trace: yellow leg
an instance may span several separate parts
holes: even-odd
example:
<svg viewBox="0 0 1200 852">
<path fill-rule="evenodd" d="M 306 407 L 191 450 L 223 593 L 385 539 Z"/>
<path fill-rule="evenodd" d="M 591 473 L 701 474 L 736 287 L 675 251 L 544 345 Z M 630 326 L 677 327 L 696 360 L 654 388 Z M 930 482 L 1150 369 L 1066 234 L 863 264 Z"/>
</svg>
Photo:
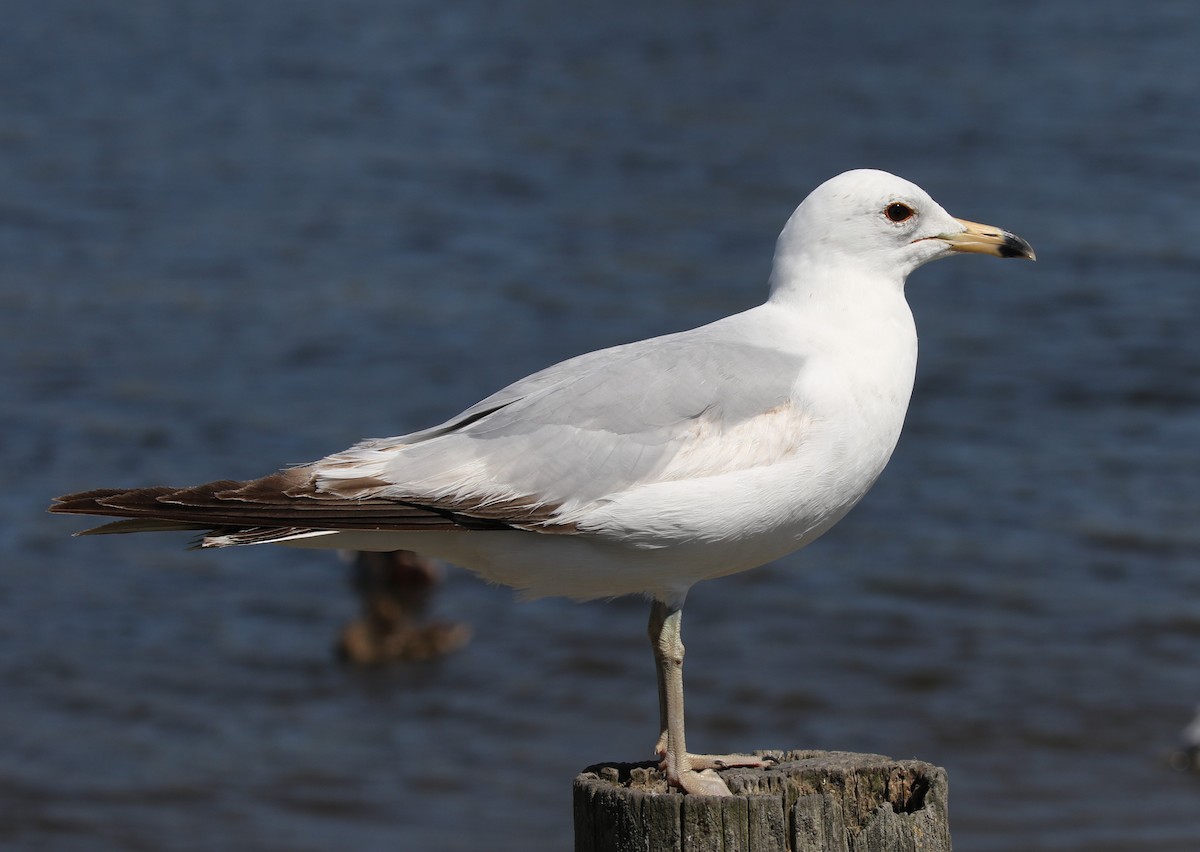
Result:
<svg viewBox="0 0 1200 852">
<path fill-rule="evenodd" d="M 657 671 L 661 729 L 657 749 L 669 782 L 691 794 L 704 795 L 732 795 L 718 774 L 711 768 L 698 771 L 693 767 L 693 758 L 686 750 L 684 727 L 684 712 L 682 672 L 684 649 L 680 633 L 682 609 L 656 601 L 652 605 L 649 628 Z"/>
</svg>

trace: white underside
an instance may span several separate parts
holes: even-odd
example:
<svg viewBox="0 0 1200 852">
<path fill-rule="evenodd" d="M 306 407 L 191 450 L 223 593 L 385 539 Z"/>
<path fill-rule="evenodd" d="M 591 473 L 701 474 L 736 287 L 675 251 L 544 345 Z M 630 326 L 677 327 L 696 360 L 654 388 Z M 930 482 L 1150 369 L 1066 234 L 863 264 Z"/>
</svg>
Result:
<svg viewBox="0 0 1200 852">
<path fill-rule="evenodd" d="M 797 543 L 780 541 L 776 548 L 765 548 L 761 539 L 748 544 L 696 544 L 658 549 L 642 549 L 581 535 L 550 535 L 519 531 L 379 532 L 351 530 L 283 542 L 284 546 L 376 551 L 410 550 L 467 568 L 488 581 L 512 587 L 526 597 L 562 596 L 576 600 L 602 599 L 632 594 L 646 595 L 680 606 L 690 587 L 699 581 L 748 570 L 797 549 Z"/>
</svg>

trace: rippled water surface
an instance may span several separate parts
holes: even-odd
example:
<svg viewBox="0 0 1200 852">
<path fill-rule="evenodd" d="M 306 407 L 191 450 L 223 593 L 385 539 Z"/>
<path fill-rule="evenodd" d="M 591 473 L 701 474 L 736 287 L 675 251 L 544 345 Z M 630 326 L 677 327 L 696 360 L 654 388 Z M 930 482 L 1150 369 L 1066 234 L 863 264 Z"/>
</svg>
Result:
<svg viewBox="0 0 1200 852">
<path fill-rule="evenodd" d="M 960 259 L 920 270 L 908 284 L 923 342 L 918 384 L 904 439 L 879 485 L 837 530 L 799 556 L 693 590 L 687 614 L 690 743 L 711 750 L 824 747 L 922 758 L 948 767 L 955 843 L 962 850 L 1200 849 L 1200 784 L 1165 761 L 1200 697 L 1200 335 L 1196 335 L 1200 241 L 1195 197 L 1200 165 L 1200 14 L 1191 2 L 974 4 L 568 4 L 537 2 L 48 2 L 5 5 L 0 41 L 0 463 L 0 846 L 27 849 L 570 849 L 570 778 L 586 764 L 648 755 L 657 713 L 642 601 L 517 603 L 511 594 L 452 571 L 433 613 L 473 625 L 473 643 L 438 663 L 355 672 L 332 659 L 333 636 L 357 610 L 344 567 L 329 555 L 267 549 L 195 554 L 176 536 L 70 540 L 75 522 L 42 514 L 51 495 L 89 487 L 253 476 L 372 437 L 423 427 L 534 368 L 587 349 L 693 326 L 761 301 L 774 238 L 793 207 L 816 183 L 848 167 L 880 166 L 920 182 L 954 214 L 1010 227 L 1039 249 L 1038 265 Z"/>
</svg>

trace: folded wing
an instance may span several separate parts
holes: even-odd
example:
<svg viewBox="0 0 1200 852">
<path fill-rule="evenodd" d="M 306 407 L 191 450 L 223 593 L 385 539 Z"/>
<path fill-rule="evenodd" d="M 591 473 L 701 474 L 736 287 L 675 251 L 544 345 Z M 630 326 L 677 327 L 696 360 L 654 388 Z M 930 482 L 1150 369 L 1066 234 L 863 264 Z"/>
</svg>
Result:
<svg viewBox="0 0 1200 852">
<path fill-rule="evenodd" d="M 318 530 L 382 530 L 523 529 L 554 533 L 574 533 L 575 520 L 588 506 L 629 489 L 678 478 L 694 478 L 773 463 L 804 437 L 797 430 L 757 429 L 755 424 L 769 417 L 792 416 L 792 383 L 802 364 L 798 355 L 693 333 L 653 339 L 588 354 L 555 365 L 507 387 L 437 427 L 394 438 L 371 440 L 311 464 L 245 482 L 220 481 L 187 488 L 104 489 L 59 497 L 50 511 L 130 518 L 94 531 L 129 532 L 162 529 L 242 531 L 258 540 L 271 540 L 272 532 L 294 538 Z"/>
</svg>

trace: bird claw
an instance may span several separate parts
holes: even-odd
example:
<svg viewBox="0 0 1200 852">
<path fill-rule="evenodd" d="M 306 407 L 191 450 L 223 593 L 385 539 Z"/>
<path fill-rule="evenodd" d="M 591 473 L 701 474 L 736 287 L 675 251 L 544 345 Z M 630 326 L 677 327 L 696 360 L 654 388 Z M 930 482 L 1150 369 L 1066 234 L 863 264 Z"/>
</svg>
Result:
<svg viewBox="0 0 1200 852">
<path fill-rule="evenodd" d="M 687 754 L 681 763 L 687 769 L 680 769 L 676 775 L 671 772 L 671 762 L 664 749 L 658 752 L 661 761 L 659 767 L 667 776 L 670 784 L 692 795 L 704 795 L 727 796 L 734 795 L 716 770 L 736 767 L 759 768 L 774 765 L 779 761 L 772 755 L 733 754 L 713 755 L 703 755 Z"/>
<path fill-rule="evenodd" d="M 682 772 L 676 781 L 676 785 L 691 795 L 720 796 L 732 796 L 733 794 L 718 773 L 711 769 L 706 769 L 700 772 L 690 769 Z"/>
<path fill-rule="evenodd" d="M 777 764 L 777 759 L 770 755 L 736 754 L 706 755 L 699 755 L 689 754 L 688 758 L 692 769 L 720 769 L 736 767 L 751 768 L 761 768 Z"/>
</svg>

